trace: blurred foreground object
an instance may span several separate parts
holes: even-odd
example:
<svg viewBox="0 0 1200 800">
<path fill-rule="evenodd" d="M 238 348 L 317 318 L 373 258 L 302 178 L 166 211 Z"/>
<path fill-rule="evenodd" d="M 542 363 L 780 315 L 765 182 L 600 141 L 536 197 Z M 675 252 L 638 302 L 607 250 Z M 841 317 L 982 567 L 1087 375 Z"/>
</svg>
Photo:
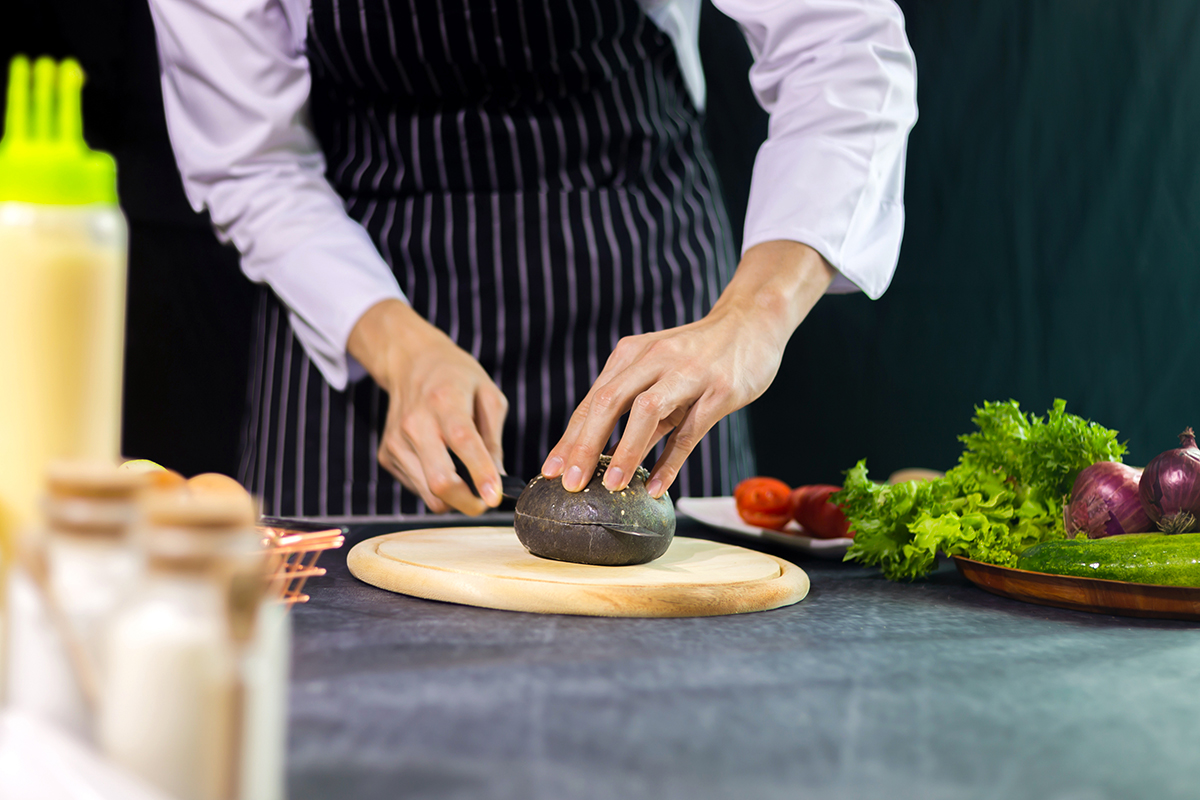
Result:
<svg viewBox="0 0 1200 800">
<path fill-rule="evenodd" d="M 307 602 L 310 598 L 302 590 L 308 578 L 324 576 L 326 569 L 315 566 L 322 551 L 340 548 L 344 543 L 345 528 L 324 528 L 309 530 L 298 530 L 293 527 L 296 523 L 267 519 L 259 529 L 270 552 L 269 565 L 273 595 L 288 605 Z"/>
<path fill-rule="evenodd" d="M 98 739 L 103 754 L 179 800 L 271 800 L 282 797 L 290 627 L 286 605 L 270 597 L 271 569 L 251 498 L 233 493 L 196 493 L 174 490 L 149 494 L 142 501 L 143 526 L 139 533 L 146 558 L 146 572 L 129 603 L 116 616 L 107 633 L 107 664 L 100 691 Z"/>
<path fill-rule="evenodd" d="M 8 587 L 7 604 L 8 657 L 6 694 L 9 707 L 53 723 L 84 741 L 91 741 L 98 680 L 102 667 L 101 633 L 141 573 L 140 558 L 127 534 L 134 519 L 136 495 L 144 480 L 138 475 L 104 462 L 62 461 L 53 463 L 47 471 L 42 523 L 21 539 Z"/>
<path fill-rule="evenodd" d="M 275 520 L 258 521 L 256 500 L 230 477 L 207 473 L 188 479 L 152 463 L 62 460 L 53 462 L 46 474 L 41 520 L 20 537 L 7 588 L 7 705 L 0 723 L 43 729 L 64 747 L 84 751 L 94 742 L 97 751 L 77 776 L 29 795 L 30 776 L 13 741 L 0 741 L 0 798 L 136 797 L 113 788 L 131 776 L 178 800 L 271 800 L 282 797 L 290 636 L 289 605 L 308 599 L 300 592 L 307 578 L 325 573 L 314 565 L 321 551 L 342 545 L 343 529 L 294 530 Z"/>
<path fill-rule="evenodd" d="M 6 800 L 141 800 L 172 800 L 107 761 L 82 743 L 41 719 L 16 711 L 8 710 L 0 714 L 0 796 Z"/>
<path fill-rule="evenodd" d="M 127 226 L 117 203 L 115 164 L 110 156 L 90 150 L 83 141 L 80 98 L 84 76 L 76 61 L 29 60 L 18 56 L 11 63 L 4 139 L 0 143 L 0 370 L 11 387 L 0 396 L 0 436 L 4 457 L 0 464 L 0 542 L 10 542 L 17 527 L 32 519 L 45 467 L 55 457 L 82 457 L 115 460 L 119 451 L 126 268 Z"/>
<path fill-rule="evenodd" d="M 259 524 L 258 530 L 269 553 L 268 566 L 271 594 L 289 605 L 310 599 L 302 590 L 308 578 L 324 576 L 325 570 L 315 565 L 322 551 L 340 548 L 344 542 L 345 529 L 307 524 L 296 520 L 262 519 Z M 184 479 L 179 473 L 142 458 L 122 463 L 121 469 L 139 473 L 154 485 L 163 488 L 183 488 L 193 495 L 226 494 L 251 499 L 251 495 L 234 478 L 218 473 L 203 473 Z"/>
</svg>

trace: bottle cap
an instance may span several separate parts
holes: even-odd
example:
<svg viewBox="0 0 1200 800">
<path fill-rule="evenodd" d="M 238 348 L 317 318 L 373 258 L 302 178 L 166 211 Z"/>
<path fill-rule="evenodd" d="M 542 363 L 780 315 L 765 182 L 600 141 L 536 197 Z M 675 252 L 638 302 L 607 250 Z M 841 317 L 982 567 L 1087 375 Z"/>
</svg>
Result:
<svg viewBox="0 0 1200 800">
<path fill-rule="evenodd" d="M 257 514 L 254 501 L 249 494 L 197 494 L 181 490 L 162 490 L 148 493 L 142 501 L 142 510 L 144 521 L 151 526 L 217 531 L 241 528 L 251 528 L 255 525 Z"/>
<path fill-rule="evenodd" d="M 43 499 L 42 509 L 49 527 L 57 532 L 108 537 L 122 535 L 133 520 L 135 496 L 141 484 L 137 475 L 121 471 L 111 462 L 84 460 L 59 460 L 51 463 L 46 470 L 46 493 Z"/>
<path fill-rule="evenodd" d="M 64 460 L 52 461 L 48 466 L 45 475 L 47 492 L 53 496 L 132 500 L 136 492 L 143 484 L 143 479 L 136 473 L 121 470 L 111 462 L 87 460 Z"/>
<path fill-rule="evenodd" d="M 91 150 L 84 141 L 82 133 L 81 93 L 85 74 L 73 58 L 57 64 L 50 58 L 39 58 L 32 67 L 26 57 L 18 56 L 11 60 L 4 137 L 0 142 L 0 202 L 13 201 L 50 205 L 113 204 L 117 203 L 115 162 L 109 154 Z"/>
<path fill-rule="evenodd" d="M 262 561 L 266 553 L 263 538 L 254 527 L 257 516 L 254 500 L 247 494 L 195 494 L 182 489 L 149 491 L 141 499 L 143 530 L 141 540 L 151 568 L 188 572 L 209 572 L 240 563 L 253 565 L 253 571 L 262 571 Z"/>
</svg>

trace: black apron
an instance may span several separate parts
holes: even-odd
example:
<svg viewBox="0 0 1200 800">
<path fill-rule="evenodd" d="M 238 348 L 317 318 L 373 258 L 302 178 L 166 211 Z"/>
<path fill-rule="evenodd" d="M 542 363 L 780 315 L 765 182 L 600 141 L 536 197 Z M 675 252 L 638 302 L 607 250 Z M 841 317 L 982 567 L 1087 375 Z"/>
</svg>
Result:
<svg viewBox="0 0 1200 800">
<path fill-rule="evenodd" d="M 313 72 L 312 123 L 327 157 L 327 175 L 353 217 L 365 226 L 415 309 L 478 359 L 510 401 L 503 439 L 506 468 L 515 475 L 534 476 L 621 336 L 678 326 L 704 316 L 737 263 L 719 187 L 669 39 L 629 0 L 314 0 L 309 24 L 308 53 Z M 368 378 L 340 392 L 329 387 L 296 340 L 279 301 L 265 289 L 259 304 L 240 478 L 262 498 L 265 513 L 283 516 L 366 517 L 425 513 L 424 504 L 379 466 L 376 455 L 388 397 Z M 726 494 L 754 469 L 745 414 L 740 411 L 719 422 L 689 458 L 672 491 L 683 496 Z"/>
</svg>

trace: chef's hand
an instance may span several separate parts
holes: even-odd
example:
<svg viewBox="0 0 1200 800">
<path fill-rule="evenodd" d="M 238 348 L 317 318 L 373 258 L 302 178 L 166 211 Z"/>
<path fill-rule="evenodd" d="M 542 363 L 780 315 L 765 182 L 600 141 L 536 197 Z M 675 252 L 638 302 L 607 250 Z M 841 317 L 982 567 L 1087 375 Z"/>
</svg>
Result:
<svg viewBox="0 0 1200 800">
<path fill-rule="evenodd" d="M 501 434 L 508 407 L 507 399 L 478 362 L 404 302 L 386 299 L 369 309 L 353 327 L 347 349 L 389 395 L 388 413 L 378 453 L 378 462 L 408 488 L 419 495 L 433 512 L 443 512 L 452 507 L 470 515 L 477 515 L 501 502 L 499 471 L 503 465 Z M 463 460 L 482 498 L 476 497 L 456 471 L 447 449 Z"/>
<path fill-rule="evenodd" d="M 774 380 L 788 339 L 828 287 L 835 273 L 830 265 L 813 249 L 797 242 L 775 241 L 757 245 L 746 252 L 731 282 L 705 318 L 680 327 L 621 339 L 591 389 L 573 414 L 565 434 L 548 455 L 541 472 L 547 477 L 563 476 L 564 487 L 576 492 L 585 486 L 622 414 L 630 414 L 603 481 L 611 491 L 625 488 L 639 463 L 664 436 L 670 434 L 663 454 L 654 467 L 646 488 L 653 497 L 661 497 L 675 480 L 683 464 L 700 440 L 721 418 L 758 398 Z"/>
</svg>

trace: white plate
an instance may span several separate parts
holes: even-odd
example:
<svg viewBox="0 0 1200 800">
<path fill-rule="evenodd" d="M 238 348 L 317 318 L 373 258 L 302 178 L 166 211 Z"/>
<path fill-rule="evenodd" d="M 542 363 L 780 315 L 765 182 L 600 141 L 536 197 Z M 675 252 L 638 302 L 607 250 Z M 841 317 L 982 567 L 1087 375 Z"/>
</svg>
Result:
<svg viewBox="0 0 1200 800">
<path fill-rule="evenodd" d="M 760 528 L 746 524 L 738 515 L 735 500 L 731 497 L 719 497 L 697 498 L 684 497 L 676 500 L 675 509 L 706 525 L 743 538 L 759 541 L 768 541 L 803 551 L 818 557 L 840 560 L 853 540 L 849 538 L 825 539 L 814 538 L 804 534 L 804 529 L 794 522 L 789 522 L 784 532 Z"/>
</svg>

